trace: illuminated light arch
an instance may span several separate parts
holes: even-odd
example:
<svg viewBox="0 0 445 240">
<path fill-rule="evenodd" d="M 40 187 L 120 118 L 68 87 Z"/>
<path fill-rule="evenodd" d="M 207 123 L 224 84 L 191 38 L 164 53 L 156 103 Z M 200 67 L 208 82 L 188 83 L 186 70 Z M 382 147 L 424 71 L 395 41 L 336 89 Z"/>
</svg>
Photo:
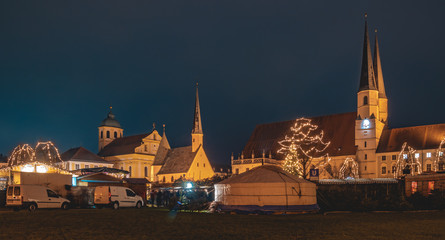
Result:
<svg viewBox="0 0 445 240">
<path fill-rule="evenodd" d="M 359 178 L 358 165 L 354 158 L 348 157 L 347 157 L 343 163 L 339 171 L 339 178 L 344 179 L 351 177 L 354 178 Z"/>
<path fill-rule="evenodd" d="M 445 143 L 445 138 L 443 138 L 440 143 L 438 149 L 436 151 L 436 156 L 433 163 L 433 169 L 434 171 L 438 171 L 440 170 L 439 167 L 440 164 L 445 164 L 445 161 L 444 150 L 442 149 Z"/>
<path fill-rule="evenodd" d="M 410 170 L 410 175 L 421 174 L 422 172 L 422 165 L 419 160 L 419 158 L 415 158 L 415 154 L 416 150 L 411 147 L 407 145 L 407 142 L 404 142 L 404 143 L 400 152 L 399 152 L 397 161 L 396 166 L 396 172 L 395 172 L 393 177 L 398 178 L 402 176 L 407 174 L 404 173 L 405 168 Z"/>
</svg>

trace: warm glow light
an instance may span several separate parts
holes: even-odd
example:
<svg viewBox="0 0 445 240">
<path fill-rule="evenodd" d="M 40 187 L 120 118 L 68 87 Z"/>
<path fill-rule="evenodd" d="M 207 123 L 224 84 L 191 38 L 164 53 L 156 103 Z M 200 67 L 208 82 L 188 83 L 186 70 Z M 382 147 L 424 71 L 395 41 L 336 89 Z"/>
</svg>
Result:
<svg viewBox="0 0 445 240">
<path fill-rule="evenodd" d="M 23 172 L 34 172 L 34 166 L 30 164 L 26 164 L 28 165 L 24 165 L 21 170 Z"/>
<path fill-rule="evenodd" d="M 36 171 L 39 173 L 46 173 L 48 169 L 47 168 L 47 167 L 42 165 L 38 165 L 37 167 L 36 165 Z"/>
</svg>

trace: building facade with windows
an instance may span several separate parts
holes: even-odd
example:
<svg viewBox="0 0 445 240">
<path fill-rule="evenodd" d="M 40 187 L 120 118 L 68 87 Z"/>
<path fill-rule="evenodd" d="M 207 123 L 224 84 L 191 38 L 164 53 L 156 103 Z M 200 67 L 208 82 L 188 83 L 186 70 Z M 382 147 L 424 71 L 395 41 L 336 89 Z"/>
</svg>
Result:
<svg viewBox="0 0 445 240">
<path fill-rule="evenodd" d="M 319 130 L 323 132 L 324 140 L 331 142 L 326 149 L 313 158 L 311 168 L 319 169 L 321 179 L 326 178 L 352 177 L 367 178 L 391 178 L 406 174 L 415 175 L 424 172 L 443 171 L 444 165 L 442 146 L 445 135 L 445 124 L 439 124 L 398 128 L 390 128 L 388 124 L 388 100 L 385 89 L 378 39 L 376 34 L 374 44 L 374 55 L 371 51 L 367 22 L 365 20 L 365 28 L 361 70 L 357 95 L 357 108 L 355 112 L 336 114 L 309 118 L 313 124 L 317 125 Z M 290 129 L 296 120 L 286 121 L 257 125 L 240 155 L 236 158 L 232 157 L 232 173 L 238 174 L 264 164 L 283 164 L 285 155 L 277 153 L 280 148 L 279 141 L 291 134 Z"/>
</svg>

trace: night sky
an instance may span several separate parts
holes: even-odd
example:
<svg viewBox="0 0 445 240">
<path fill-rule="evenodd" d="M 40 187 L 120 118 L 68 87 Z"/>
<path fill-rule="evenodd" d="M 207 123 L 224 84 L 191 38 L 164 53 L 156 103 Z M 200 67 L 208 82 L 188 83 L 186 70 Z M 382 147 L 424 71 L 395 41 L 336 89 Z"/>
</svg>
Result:
<svg viewBox="0 0 445 240">
<path fill-rule="evenodd" d="M 194 106 L 195 82 L 199 81 L 200 101 L 206 151 L 212 162 L 229 164 L 231 152 L 240 153 L 256 124 L 314 116 L 355 111 L 362 50 L 364 26 L 363 14 L 367 11 L 372 43 L 374 42 L 374 28 L 378 28 L 383 71 L 389 103 L 389 127 L 410 126 L 445 122 L 445 113 L 442 109 L 445 87 L 444 54 L 445 22 L 443 1 L 312 1 L 261 1 L 257 0 L 225 1 L 62 1 L 1 1 L 0 6 L 0 153 L 9 154 L 18 143 L 29 143 L 33 145 L 40 140 L 51 140 L 63 151 L 81 145 L 97 153 L 97 127 L 106 116 L 111 105 L 127 136 L 151 131 L 152 123 L 156 122 L 160 133 L 164 122 L 167 126 L 167 136 L 172 146 L 190 145 Z"/>
</svg>

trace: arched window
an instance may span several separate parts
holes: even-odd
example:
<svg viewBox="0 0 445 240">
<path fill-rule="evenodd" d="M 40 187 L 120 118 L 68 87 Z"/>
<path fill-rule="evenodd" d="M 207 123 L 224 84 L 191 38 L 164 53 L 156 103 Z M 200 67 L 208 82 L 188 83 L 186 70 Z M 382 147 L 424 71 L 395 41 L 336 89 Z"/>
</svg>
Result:
<svg viewBox="0 0 445 240">
<path fill-rule="evenodd" d="M 199 167 L 199 163 L 197 163 L 197 167 Z"/>
<path fill-rule="evenodd" d="M 101 131 L 100 136 L 101 139 L 103 139 L 103 131 Z"/>
<path fill-rule="evenodd" d="M 368 97 L 366 96 L 364 96 L 363 101 L 363 105 L 367 105 L 368 103 Z"/>
<path fill-rule="evenodd" d="M 364 145 L 365 149 L 367 146 L 367 142 L 365 140 Z"/>
<path fill-rule="evenodd" d="M 144 145 L 144 149 L 146 153 L 148 150 L 148 146 L 146 145 Z"/>
<path fill-rule="evenodd" d="M 132 174 L 132 168 L 133 167 L 129 166 L 129 175 L 131 178 Z"/>
<path fill-rule="evenodd" d="M 365 160 L 367 160 L 367 154 L 365 154 L 364 157 Z"/>
<path fill-rule="evenodd" d="M 114 138 L 117 138 L 118 134 L 117 136 L 117 132 L 114 132 Z"/>
<path fill-rule="evenodd" d="M 144 167 L 144 176 L 147 177 L 148 177 L 148 168 L 146 167 Z"/>
<path fill-rule="evenodd" d="M 109 138 L 110 138 L 110 131 L 107 131 L 106 137 Z"/>
</svg>

